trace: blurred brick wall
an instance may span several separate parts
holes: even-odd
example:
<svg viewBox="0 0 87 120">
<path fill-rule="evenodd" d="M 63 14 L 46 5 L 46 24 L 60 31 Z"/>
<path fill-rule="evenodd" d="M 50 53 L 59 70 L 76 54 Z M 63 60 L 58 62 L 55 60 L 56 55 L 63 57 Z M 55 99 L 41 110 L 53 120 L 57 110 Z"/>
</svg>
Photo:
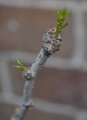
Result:
<svg viewBox="0 0 87 120">
<path fill-rule="evenodd" d="M 86 48 L 87 50 L 86 43 L 86 31 L 87 21 L 87 16 L 86 11 L 80 13 L 80 10 L 78 13 L 78 9 L 74 10 L 73 11 L 71 7 L 71 11 L 68 19 L 69 25 L 66 30 L 64 30 L 63 34 L 63 38 L 62 38 L 64 42 L 59 52 L 55 53 L 47 62 L 47 64 L 37 77 L 37 80 L 35 84 L 35 88 L 33 90 L 33 98 L 37 98 L 36 103 L 36 109 L 27 114 L 26 120 L 27 119 L 35 120 L 34 119 L 41 120 L 39 119 L 46 120 L 87 120 L 87 81 Z M 0 6 L 0 119 L 9 120 L 15 108 L 20 102 L 20 96 L 22 96 L 24 82 L 19 71 L 12 67 L 15 63 L 16 58 L 22 59 L 25 64 L 30 66 L 34 60 L 39 51 L 41 47 L 42 34 L 50 27 L 50 24 L 55 26 L 56 15 L 55 14 L 55 10 L 46 10 L 31 8 L 24 8 L 8 7 Z M 84 31 L 80 31 L 80 29 Z"/>
</svg>

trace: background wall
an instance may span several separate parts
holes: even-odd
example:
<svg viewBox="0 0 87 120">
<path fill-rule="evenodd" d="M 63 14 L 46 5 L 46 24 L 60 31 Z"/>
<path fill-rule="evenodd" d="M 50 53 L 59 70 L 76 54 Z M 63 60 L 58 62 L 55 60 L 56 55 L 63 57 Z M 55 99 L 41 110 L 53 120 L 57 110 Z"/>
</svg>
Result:
<svg viewBox="0 0 87 120">
<path fill-rule="evenodd" d="M 43 120 L 87 120 L 87 53 L 86 55 L 87 48 L 86 43 L 87 45 L 87 32 L 86 34 L 87 28 L 87 4 L 86 0 L 84 1 L 79 0 L 75 1 L 61 0 L 62 1 L 57 0 L 53 1 L 54 0 L 48 0 L 44 1 L 38 0 L 22 1 L 18 0 L 16 1 L 8 0 L 0 1 L 0 119 L 5 120 L 9 120 L 14 112 L 16 107 L 18 106 L 21 100 L 23 89 L 24 81 L 21 75 L 20 71 L 14 68 L 16 58 L 21 59 L 26 65 L 30 66 L 33 62 L 41 47 L 42 34 L 52 25 L 55 26 L 56 22 L 56 9 L 63 7 L 67 7 L 70 11 L 69 18 L 68 17 L 69 26 L 63 32 L 63 44 L 59 52 L 55 53 L 52 57 L 49 58 L 45 66 L 38 76 L 35 84 L 35 88 L 33 90 L 33 97 L 36 102 L 36 108 L 28 113 L 26 119 L 27 120 L 29 119 L 34 120 L 34 119 L 38 120 L 42 119 Z"/>
</svg>

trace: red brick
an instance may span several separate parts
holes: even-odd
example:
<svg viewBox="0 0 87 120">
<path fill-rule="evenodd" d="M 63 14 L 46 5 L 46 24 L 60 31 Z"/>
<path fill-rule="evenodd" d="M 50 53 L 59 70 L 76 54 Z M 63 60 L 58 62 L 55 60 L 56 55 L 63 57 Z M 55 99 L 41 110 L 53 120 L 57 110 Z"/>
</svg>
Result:
<svg viewBox="0 0 87 120">
<path fill-rule="evenodd" d="M 14 107 L 15 109 L 14 105 L 7 104 L 5 103 L 0 103 L 0 120 L 10 120 L 12 115 L 13 115 L 14 111 Z"/>
<path fill-rule="evenodd" d="M 49 69 L 45 69 L 38 75 L 37 80 L 34 91 L 34 96 L 35 96 L 39 98 L 54 102 L 58 102 L 60 103 L 73 105 L 79 107 L 87 108 L 87 99 L 86 95 L 87 91 L 87 72 L 83 72 L 74 70 L 68 71 L 70 70 L 64 71 L 66 70 Z"/>
<path fill-rule="evenodd" d="M 31 9 L 18 8 L 4 7 L 0 7 L 0 50 L 15 50 L 31 52 L 37 53 L 41 47 L 42 34 L 49 28 L 50 24 L 54 26 L 55 26 L 56 22 L 56 11 L 50 10 Z M 58 52 L 54 55 L 62 57 L 67 58 L 72 56 L 73 46 L 74 46 L 73 29 L 73 14 L 70 14 L 69 17 L 68 22 L 69 20 L 69 26 L 64 30 L 63 34 L 63 38 L 62 38 L 64 42 L 59 53 Z M 17 22 L 18 24 L 18 29 L 14 32 L 8 30 L 8 22 L 12 21 L 12 20 Z"/>
<path fill-rule="evenodd" d="M 28 111 L 27 115 L 25 119 L 27 120 L 31 119 L 29 120 L 36 120 L 34 119 L 41 120 L 45 120 L 43 119 L 48 120 L 74 120 L 70 117 L 62 115 L 54 114 L 50 113 L 52 114 L 48 113 L 46 113 L 42 111 L 36 110 L 31 110 L 33 111 Z M 0 103 L 0 120 L 10 120 L 12 116 L 14 113 L 16 107 L 13 105 L 8 104 L 4 103 Z"/>
<path fill-rule="evenodd" d="M 35 86 L 33 90 L 33 97 L 35 97 L 49 101 L 56 102 L 64 104 L 68 104 L 76 106 L 82 108 L 87 108 L 87 99 L 86 95 L 87 91 L 87 72 L 78 71 L 74 70 L 60 70 L 56 69 L 44 68 L 38 75 L 36 81 Z M 11 72 L 12 81 L 12 85 L 14 89 L 14 93 L 20 95 L 22 95 L 24 83 L 24 81 L 21 76 L 21 73 L 17 70 L 11 69 L 10 74 Z"/>
</svg>

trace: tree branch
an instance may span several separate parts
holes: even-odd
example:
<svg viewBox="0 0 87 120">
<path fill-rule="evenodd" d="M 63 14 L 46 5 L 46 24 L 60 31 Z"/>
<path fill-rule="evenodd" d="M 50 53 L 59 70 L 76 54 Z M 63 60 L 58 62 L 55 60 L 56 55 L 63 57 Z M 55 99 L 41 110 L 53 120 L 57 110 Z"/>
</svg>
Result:
<svg viewBox="0 0 87 120">
<path fill-rule="evenodd" d="M 30 69 L 26 68 L 20 61 L 17 61 L 17 65 L 16 67 L 23 71 L 24 71 L 23 74 L 23 75 L 25 79 L 24 89 L 23 94 L 23 98 L 22 103 L 21 103 L 19 108 L 17 109 L 15 115 L 10 119 L 13 120 L 24 120 L 26 114 L 28 109 L 29 109 L 33 106 L 32 95 L 32 89 L 34 85 L 35 81 L 35 79 L 38 73 L 41 69 L 45 63 L 47 59 L 48 59 L 50 55 L 59 50 L 60 46 L 62 43 L 61 36 L 61 32 L 63 28 L 63 26 L 64 24 L 65 26 L 64 21 L 67 15 L 67 13 L 66 9 L 62 9 L 64 10 L 59 10 L 59 13 L 57 10 L 58 15 L 57 13 L 57 24 L 56 28 L 47 29 L 49 30 L 44 34 L 43 35 L 42 47 L 35 61 L 32 65 Z"/>
<path fill-rule="evenodd" d="M 33 102 L 31 96 L 32 98 L 32 89 L 34 85 L 35 79 L 38 73 L 41 69 L 50 55 L 58 50 L 59 50 L 59 48 L 62 42 L 60 34 L 58 37 L 55 37 L 53 33 L 49 32 L 48 33 L 49 29 L 43 36 L 42 47 L 35 61 L 32 65 L 30 69 L 27 69 L 27 70 L 23 72 L 23 77 L 24 75 L 25 81 L 23 95 L 23 99 L 21 104 L 19 108 L 15 114 L 12 118 L 11 120 L 23 120 L 26 114 L 28 109 L 33 105 Z"/>
</svg>

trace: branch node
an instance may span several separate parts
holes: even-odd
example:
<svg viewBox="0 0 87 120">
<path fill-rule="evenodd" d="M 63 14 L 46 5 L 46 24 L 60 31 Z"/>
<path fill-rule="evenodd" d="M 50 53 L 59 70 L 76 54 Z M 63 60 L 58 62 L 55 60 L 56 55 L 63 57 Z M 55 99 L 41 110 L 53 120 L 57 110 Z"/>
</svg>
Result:
<svg viewBox="0 0 87 120">
<path fill-rule="evenodd" d="M 26 80 L 31 80 L 32 78 L 32 74 L 30 70 L 27 70 L 23 72 L 23 75 Z"/>
<path fill-rule="evenodd" d="M 33 110 L 31 109 L 35 108 L 36 104 L 35 104 L 34 100 L 31 99 L 28 103 L 24 104 L 23 107 L 27 110 Z"/>
<path fill-rule="evenodd" d="M 60 46 L 62 43 L 61 34 L 60 34 L 57 36 L 56 37 L 53 33 L 53 30 L 52 32 L 50 28 L 43 36 L 43 38 L 42 45 L 44 50 L 51 54 L 59 50 Z"/>
</svg>

